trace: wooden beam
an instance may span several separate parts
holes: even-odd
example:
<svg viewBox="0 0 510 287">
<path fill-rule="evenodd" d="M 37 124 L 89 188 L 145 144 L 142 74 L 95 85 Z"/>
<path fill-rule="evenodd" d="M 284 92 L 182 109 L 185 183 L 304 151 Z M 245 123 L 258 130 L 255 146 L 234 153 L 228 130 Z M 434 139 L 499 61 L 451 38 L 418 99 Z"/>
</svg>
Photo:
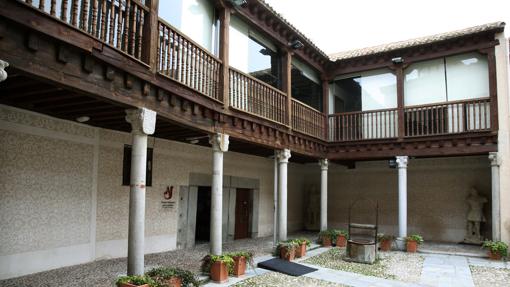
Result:
<svg viewBox="0 0 510 287">
<path fill-rule="evenodd" d="M 222 65 L 220 77 L 220 94 L 221 94 L 224 107 L 227 111 L 230 105 L 229 90 L 229 39 L 230 19 L 231 11 L 227 8 L 222 8 L 220 11 L 220 34 L 219 45 L 220 49 L 219 53 L 219 57 L 222 62 Z"/>
<path fill-rule="evenodd" d="M 282 91 L 287 94 L 287 125 L 292 126 L 292 97 L 291 93 L 292 87 L 291 89 L 292 80 L 291 76 L 292 72 L 292 52 L 288 49 L 284 51 L 283 50 L 282 59 Z"/>
<path fill-rule="evenodd" d="M 159 39 L 159 27 L 158 22 L 159 0 L 145 0 L 145 5 L 149 7 L 149 11 L 146 15 L 146 18 L 144 22 L 143 32 L 142 55 L 142 61 L 149 65 L 150 69 L 155 74 L 157 70 L 157 55 Z"/>
<path fill-rule="evenodd" d="M 398 128 L 398 138 L 400 141 L 404 139 L 405 134 L 405 130 L 404 107 L 404 68 L 402 64 L 399 64 L 396 68 L 395 73 L 396 71 L 397 85 L 397 106 Z"/>
</svg>

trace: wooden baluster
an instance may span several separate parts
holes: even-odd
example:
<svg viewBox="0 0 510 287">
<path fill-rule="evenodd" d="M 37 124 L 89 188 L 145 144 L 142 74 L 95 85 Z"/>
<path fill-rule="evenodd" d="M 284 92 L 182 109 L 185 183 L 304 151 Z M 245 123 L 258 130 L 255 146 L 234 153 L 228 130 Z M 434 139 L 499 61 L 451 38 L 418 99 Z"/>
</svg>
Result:
<svg viewBox="0 0 510 287">
<path fill-rule="evenodd" d="M 45 2 L 47 1 L 43 0 L 39 0 L 39 10 L 44 11 L 45 7 Z"/>
<path fill-rule="evenodd" d="M 51 0 L 50 15 L 55 17 L 56 15 L 56 0 Z"/>
<path fill-rule="evenodd" d="M 67 14 L 68 0 L 64 0 L 62 1 L 61 10 L 61 20 L 65 22 L 67 22 Z"/>
<path fill-rule="evenodd" d="M 26 3 L 30 5 L 32 4 L 32 0 L 26 0 Z"/>
<path fill-rule="evenodd" d="M 78 0 L 72 0 L 71 9 L 71 24 L 76 27 L 78 26 Z"/>
<path fill-rule="evenodd" d="M 104 41 L 106 41 L 106 31 L 107 33 L 106 25 L 107 19 L 106 21 L 107 5 L 106 7 L 107 1 L 105 0 L 101 0 L 103 1 L 101 9 L 101 20 L 100 35 L 100 39 Z"/>
<path fill-rule="evenodd" d="M 99 38 L 101 37 L 97 34 L 97 29 L 98 11 L 98 0 L 94 0 L 92 10 L 92 17 L 91 22 L 92 20 L 92 35 Z"/>
<path fill-rule="evenodd" d="M 131 11 L 131 0 L 127 0 L 126 3 L 125 13 L 123 37 L 123 46 L 122 50 L 127 53 L 129 50 L 129 35 Z"/>
<path fill-rule="evenodd" d="M 131 45 L 129 50 L 129 54 L 133 56 L 135 55 L 135 50 L 136 42 L 135 36 L 136 38 L 136 29 L 137 25 L 136 25 L 138 14 L 138 6 L 134 3 L 133 3 L 131 27 L 130 42 Z"/>
<path fill-rule="evenodd" d="M 175 78 L 176 53 L 176 49 L 178 46 L 176 42 L 175 33 L 173 30 L 165 26 L 168 33 L 168 45 L 167 43 L 168 55 L 166 60 L 167 62 L 167 73 L 171 78 Z"/>
<path fill-rule="evenodd" d="M 89 25 L 88 21 L 90 20 L 88 19 L 89 13 L 89 0 L 83 0 L 82 6 L 81 19 L 81 29 L 82 29 L 88 32 L 89 31 L 88 27 Z M 41 0 L 42 3 L 45 0 Z"/>
<path fill-rule="evenodd" d="M 114 44 L 114 38 L 115 32 L 114 34 L 115 24 L 115 0 L 110 0 L 109 18 L 108 25 L 109 25 L 108 42 L 109 44 L 113 46 Z"/>
<path fill-rule="evenodd" d="M 122 7 L 123 7 L 122 1 L 119 1 L 119 4 L 117 8 L 117 21 L 116 36 L 116 40 L 115 42 L 117 49 L 121 49 L 122 47 L 122 33 L 123 29 L 122 25 L 123 21 L 123 11 Z"/>
<path fill-rule="evenodd" d="M 140 17 L 139 25 L 138 32 L 139 30 L 138 39 L 138 48 L 137 59 L 141 59 L 142 53 L 142 44 L 144 36 L 143 34 L 143 30 L 145 18 L 145 12 L 143 9 L 139 9 Z M 148 35 L 149 37 L 151 36 L 149 35 Z"/>
</svg>

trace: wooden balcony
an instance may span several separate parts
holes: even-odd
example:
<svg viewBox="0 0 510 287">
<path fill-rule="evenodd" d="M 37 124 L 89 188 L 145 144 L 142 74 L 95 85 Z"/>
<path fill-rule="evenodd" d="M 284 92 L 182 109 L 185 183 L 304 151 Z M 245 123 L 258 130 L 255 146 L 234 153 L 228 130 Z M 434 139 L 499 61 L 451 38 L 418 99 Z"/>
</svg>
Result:
<svg viewBox="0 0 510 287">
<path fill-rule="evenodd" d="M 161 116 L 204 133 L 209 133 L 214 130 L 229 132 L 247 142 L 253 142 L 272 148 L 294 147 L 307 156 L 326 156 L 328 152 L 345 150 L 345 154 L 337 156 L 350 157 L 349 151 L 363 149 L 358 146 L 376 143 L 416 142 L 423 139 L 453 136 L 469 137 L 482 134 L 491 141 L 497 133 L 497 106 L 491 93 L 491 98 L 380 110 L 344 113 L 328 115 L 288 96 L 288 94 L 228 65 L 228 57 L 223 61 L 157 16 L 157 10 L 152 1 L 62 0 L 41 1 L 19 0 L 4 0 L 1 7 L 9 7 L 10 12 L 0 13 L 5 18 L 56 39 L 57 62 L 65 62 L 66 53 L 71 53 L 60 42 L 81 50 L 75 53 L 82 62 L 77 63 L 72 78 L 82 91 L 94 91 L 96 97 L 103 97 L 111 102 L 120 101 L 123 106 L 145 105 L 158 111 Z M 28 32 L 27 51 L 16 55 L 19 65 L 24 63 L 22 59 L 37 49 L 37 38 Z M 47 75 L 49 81 L 60 81 L 60 85 L 71 86 L 70 81 L 64 82 L 64 75 Z M 99 82 L 104 90 L 88 88 L 83 78 L 98 80 L 90 87 L 98 87 Z M 112 93 L 112 85 L 123 81 L 122 87 Z M 94 70 L 94 56 L 103 68 Z M 28 63 L 21 71 L 29 72 L 32 68 Z M 41 71 L 36 77 L 47 76 Z"/>
</svg>

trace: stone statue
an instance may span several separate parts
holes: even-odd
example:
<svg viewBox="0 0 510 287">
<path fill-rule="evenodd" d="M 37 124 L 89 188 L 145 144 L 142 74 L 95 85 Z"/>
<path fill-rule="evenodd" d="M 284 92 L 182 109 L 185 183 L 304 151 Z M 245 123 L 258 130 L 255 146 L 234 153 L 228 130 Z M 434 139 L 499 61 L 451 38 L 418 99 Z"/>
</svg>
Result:
<svg viewBox="0 0 510 287">
<path fill-rule="evenodd" d="M 482 238 L 480 234 L 480 223 L 487 221 L 483 215 L 483 207 L 487 200 L 486 198 L 478 195 L 478 191 L 474 188 L 471 188 L 470 193 L 466 200 L 468 205 L 467 226 L 467 233 L 464 240 L 465 243 L 478 244 L 482 244 Z"/>
<path fill-rule="evenodd" d="M 306 198 L 307 205 L 306 210 L 306 217 L 305 228 L 308 230 L 320 230 L 320 196 L 315 185 L 311 185 L 307 194 L 309 198 Z"/>
</svg>

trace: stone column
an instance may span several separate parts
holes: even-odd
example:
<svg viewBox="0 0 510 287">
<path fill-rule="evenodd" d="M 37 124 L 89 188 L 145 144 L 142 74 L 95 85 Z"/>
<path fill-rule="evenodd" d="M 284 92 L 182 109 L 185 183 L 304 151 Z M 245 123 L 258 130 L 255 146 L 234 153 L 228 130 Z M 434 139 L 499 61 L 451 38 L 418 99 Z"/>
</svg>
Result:
<svg viewBox="0 0 510 287">
<path fill-rule="evenodd" d="M 322 231 L 327 229 L 327 217 L 328 215 L 327 210 L 327 206 L 328 184 L 328 160 L 326 159 L 322 159 L 318 162 L 321 168 L 321 200 L 320 223 L 320 230 Z"/>
<path fill-rule="evenodd" d="M 147 139 L 149 135 L 154 133 L 156 120 L 156 112 L 144 108 L 126 110 L 126 121 L 130 123 L 132 128 L 132 148 L 131 161 L 130 184 L 129 211 L 128 253 L 128 266 L 127 275 L 142 275 L 144 272 L 144 232 L 146 181 L 147 153 Z"/>
<path fill-rule="evenodd" d="M 211 204 L 210 229 L 210 253 L 214 255 L 222 255 L 222 218 L 223 186 L 223 153 L 228 151 L 229 140 L 229 136 L 225 134 L 217 133 L 210 136 L 210 140 L 209 141 L 213 149 L 213 170 L 212 181 Z"/>
<path fill-rule="evenodd" d="M 398 208 L 399 212 L 398 217 L 398 232 L 397 245 L 399 249 L 404 250 L 405 248 L 405 241 L 404 239 L 407 235 L 407 172 L 408 156 L 397 156 L 396 161 L 398 165 L 398 197 L 399 203 Z"/>
<path fill-rule="evenodd" d="M 500 185 L 499 172 L 500 174 L 499 168 L 501 163 L 501 159 L 496 151 L 489 153 L 489 158 L 491 166 L 491 190 L 492 190 L 491 194 L 492 200 L 492 240 L 498 241 L 501 240 L 500 221 L 501 223 L 500 217 L 501 219 L 500 208 Z"/>
<path fill-rule="evenodd" d="M 287 240 L 287 169 L 289 158 L 291 157 L 291 153 L 289 149 L 278 150 L 276 155 L 278 162 L 278 219 L 278 241 L 282 241 Z"/>
<path fill-rule="evenodd" d="M 7 73 L 5 70 L 9 65 L 8 63 L 2 60 L 0 60 L 0 82 L 1 82 L 7 79 L 8 74 Z"/>
<path fill-rule="evenodd" d="M 273 246 L 276 247 L 278 243 L 278 166 L 277 151 L 275 151 L 274 160 L 274 179 L 273 196 L 274 206 L 273 222 L 274 226 L 273 235 Z"/>
</svg>

